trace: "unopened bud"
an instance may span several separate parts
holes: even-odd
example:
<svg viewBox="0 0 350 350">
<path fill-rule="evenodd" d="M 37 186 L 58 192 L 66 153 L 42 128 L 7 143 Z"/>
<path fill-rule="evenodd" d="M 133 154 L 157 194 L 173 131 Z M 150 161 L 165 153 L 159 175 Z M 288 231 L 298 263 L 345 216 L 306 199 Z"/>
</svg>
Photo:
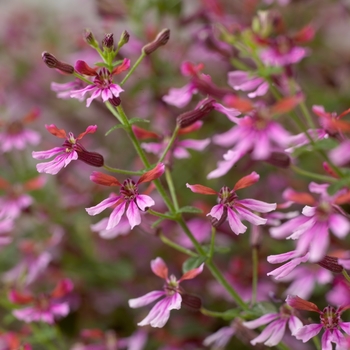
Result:
<svg viewBox="0 0 350 350">
<path fill-rule="evenodd" d="M 103 40 L 102 41 L 102 45 L 105 49 L 106 48 L 110 50 L 113 50 L 114 42 L 113 33 L 107 33 L 109 34 L 105 34 L 105 36 Z"/>
<path fill-rule="evenodd" d="M 147 55 L 149 55 L 155 51 L 161 46 L 165 45 L 168 41 L 170 37 L 170 29 L 163 29 L 157 36 L 155 40 L 150 43 L 146 44 L 142 49 L 142 52 Z"/>
<path fill-rule="evenodd" d="M 277 167 L 283 168 L 287 168 L 290 166 L 291 160 L 289 156 L 285 153 L 281 152 L 272 152 L 269 158 L 265 160 L 268 163 Z"/>
<path fill-rule="evenodd" d="M 316 264 L 320 265 L 322 267 L 335 273 L 341 273 L 343 270 L 343 266 L 341 266 L 338 262 L 338 258 L 329 256 L 326 255 L 321 261 Z"/>
<path fill-rule="evenodd" d="M 72 65 L 59 61 L 56 57 L 51 54 L 47 52 L 43 52 L 42 54 L 42 58 L 45 64 L 50 68 L 54 68 L 64 73 L 69 74 L 73 74 L 74 72 L 74 68 Z"/>
<path fill-rule="evenodd" d="M 181 129 L 189 126 L 201 119 L 211 112 L 214 108 L 213 102 L 214 104 L 215 100 L 214 99 L 210 98 L 201 103 L 197 108 L 191 111 L 186 112 L 182 114 L 177 117 L 177 124 L 179 125 Z"/>
<path fill-rule="evenodd" d="M 98 43 L 94 37 L 91 31 L 87 29 L 85 29 L 84 34 L 84 38 L 89 45 L 94 48 L 98 48 L 99 47 Z"/>
<path fill-rule="evenodd" d="M 109 101 L 113 106 L 118 107 L 121 103 L 121 99 L 119 97 L 113 96 L 113 97 L 109 99 Z"/>
<path fill-rule="evenodd" d="M 183 304 L 192 309 L 195 311 L 199 310 L 201 308 L 202 304 L 202 302 L 200 298 L 196 296 L 185 293 L 183 293 L 181 294 L 182 300 L 182 304 Z"/>
<path fill-rule="evenodd" d="M 78 159 L 92 166 L 97 167 L 102 167 L 104 164 L 104 159 L 102 155 L 96 152 L 90 152 L 85 149 L 81 144 L 78 145 L 80 146 L 76 148 L 76 150 L 78 154 Z"/>
<path fill-rule="evenodd" d="M 118 43 L 118 48 L 120 48 L 127 43 L 128 43 L 130 36 L 130 35 L 125 29 L 121 35 L 120 39 Z"/>
</svg>

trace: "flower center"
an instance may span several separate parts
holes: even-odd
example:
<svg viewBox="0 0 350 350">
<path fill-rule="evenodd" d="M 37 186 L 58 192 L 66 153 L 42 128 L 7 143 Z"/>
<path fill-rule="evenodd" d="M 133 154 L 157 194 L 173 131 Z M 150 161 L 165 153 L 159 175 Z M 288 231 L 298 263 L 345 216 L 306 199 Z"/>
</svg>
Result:
<svg viewBox="0 0 350 350">
<path fill-rule="evenodd" d="M 173 295 L 178 292 L 179 288 L 179 283 L 174 275 L 171 275 L 168 282 L 167 283 L 164 288 L 167 295 L 169 296 Z"/>
<path fill-rule="evenodd" d="M 330 306 L 326 306 L 320 316 L 321 324 L 322 324 L 324 329 L 331 329 L 329 330 L 337 329 L 340 321 L 341 321 L 339 312 L 335 310 L 335 308 Z"/>
<path fill-rule="evenodd" d="M 317 206 L 316 213 L 318 219 L 322 221 L 324 221 L 328 220 L 329 216 L 330 215 L 332 211 L 332 207 L 329 202 L 324 201 L 320 201 L 319 205 Z"/>
<path fill-rule="evenodd" d="M 228 207 L 233 207 L 235 202 L 235 201 L 238 197 L 235 191 L 225 186 L 226 187 L 222 187 L 219 193 L 220 204 L 222 204 Z"/>
<path fill-rule="evenodd" d="M 102 68 L 94 80 L 95 85 L 96 85 L 100 88 L 108 88 L 112 83 L 111 73 L 106 68 Z"/>
<path fill-rule="evenodd" d="M 121 187 L 120 191 L 120 195 L 124 197 L 125 200 L 129 200 L 130 201 L 136 198 L 136 197 L 139 193 L 138 192 L 138 188 L 134 181 L 133 181 L 130 179 L 126 179 Z"/>
</svg>

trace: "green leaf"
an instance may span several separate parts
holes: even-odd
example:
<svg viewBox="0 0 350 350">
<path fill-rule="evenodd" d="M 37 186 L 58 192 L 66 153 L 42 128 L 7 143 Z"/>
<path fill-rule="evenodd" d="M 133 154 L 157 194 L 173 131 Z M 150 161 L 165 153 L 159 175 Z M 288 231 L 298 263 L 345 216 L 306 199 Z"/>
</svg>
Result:
<svg viewBox="0 0 350 350">
<path fill-rule="evenodd" d="M 189 206 L 185 206 L 181 208 L 177 211 L 180 213 L 202 213 L 204 212 L 200 209 L 195 207 Z"/>
<path fill-rule="evenodd" d="M 118 124 L 114 126 L 105 133 L 105 136 L 109 135 L 111 132 L 117 129 L 121 128 L 125 129 L 125 126 L 121 124 Z"/>
<path fill-rule="evenodd" d="M 146 119 L 138 118 L 131 118 L 129 121 L 130 125 L 136 124 L 139 123 L 149 123 L 150 121 Z"/>
<path fill-rule="evenodd" d="M 333 195 L 338 191 L 344 187 L 350 187 L 350 176 L 339 179 L 337 182 L 336 182 L 330 185 L 327 189 L 327 191 L 329 195 Z"/>
<path fill-rule="evenodd" d="M 206 261 L 207 257 L 200 256 L 198 257 L 191 257 L 189 258 L 184 262 L 182 267 L 183 273 L 185 273 L 195 268 L 199 267 L 202 263 Z"/>
<path fill-rule="evenodd" d="M 111 65 L 114 67 L 118 66 L 119 65 L 123 62 L 123 60 L 119 60 L 115 62 Z"/>
</svg>

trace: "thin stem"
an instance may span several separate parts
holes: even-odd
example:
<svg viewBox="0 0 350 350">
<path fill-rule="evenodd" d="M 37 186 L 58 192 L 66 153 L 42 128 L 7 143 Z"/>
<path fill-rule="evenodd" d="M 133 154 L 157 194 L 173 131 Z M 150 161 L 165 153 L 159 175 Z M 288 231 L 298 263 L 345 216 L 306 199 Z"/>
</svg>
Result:
<svg viewBox="0 0 350 350">
<path fill-rule="evenodd" d="M 225 312 L 219 312 L 213 311 L 206 309 L 203 307 L 200 308 L 202 309 L 198 310 L 204 315 L 212 317 L 217 317 L 224 318 L 225 314 Z"/>
<path fill-rule="evenodd" d="M 213 261 L 212 260 L 214 254 L 215 242 L 216 232 L 216 228 L 212 226 L 211 233 L 211 239 L 209 253 L 209 261 Z"/>
<path fill-rule="evenodd" d="M 312 338 L 314 344 L 317 350 L 321 350 L 321 346 L 319 338 L 316 336 Z"/>
<path fill-rule="evenodd" d="M 174 206 L 176 213 L 179 209 L 179 207 L 178 203 L 175 189 L 171 174 L 171 173 L 168 167 L 166 167 L 165 174 L 166 179 L 169 189 L 170 193 Z"/>
<path fill-rule="evenodd" d="M 188 255 L 192 257 L 198 257 L 198 254 L 195 253 L 190 250 L 183 247 L 177 244 L 170 240 L 162 234 L 159 235 L 161 236 L 159 236 L 162 242 L 178 251 Z"/>
<path fill-rule="evenodd" d="M 115 116 L 122 125 L 126 125 L 123 122 L 122 118 L 121 117 L 115 108 L 110 102 L 106 102 L 105 104 L 109 110 L 113 115 L 114 116 Z"/>
<path fill-rule="evenodd" d="M 175 141 L 179 130 L 179 126 L 177 124 L 176 128 L 175 128 L 170 140 L 169 141 L 166 148 L 165 149 L 158 162 L 159 163 L 163 162 L 170 148 L 171 148 Z"/>
<path fill-rule="evenodd" d="M 74 71 L 73 73 L 73 77 L 74 76 L 85 82 L 90 85 L 91 85 L 94 83 L 92 82 L 83 76 Z"/>
<path fill-rule="evenodd" d="M 121 86 L 127 81 L 130 76 L 146 56 L 142 51 L 142 53 L 131 69 L 129 71 L 122 81 L 119 85 Z"/>
<path fill-rule="evenodd" d="M 316 129 L 316 127 L 308 110 L 306 106 L 304 101 L 301 101 L 299 105 L 301 110 L 305 117 L 310 128 L 315 129 Z"/>
<path fill-rule="evenodd" d="M 346 280 L 350 283 L 350 277 L 345 269 L 343 269 L 342 272 L 343 275 Z"/>
<path fill-rule="evenodd" d="M 252 276 L 252 292 L 251 305 L 254 305 L 256 302 L 257 292 L 258 272 L 258 262 L 259 264 L 258 257 L 258 250 L 257 246 L 253 246 L 255 247 L 252 247 L 252 263 L 253 267 Z"/>
<path fill-rule="evenodd" d="M 321 175 L 311 172 L 305 170 L 298 167 L 294 165 L 290 165 L 291 169 L 296 173 L 313 179 L 322 181 L 327 182 L 333 183 L 338 181 L 337 179 L 327 176 Z"/>
<path fill-rule="evenodd" d="M 128 175 L 141 175 L 145 172 L 143 171 L 133 171 L 121 169 L 115 168 L 106 165 L 102 165 L 104 166 L 102 167 L 108 171 L 112 172 L 117 173 Z"/>
<path fill-rule="evenodd" d="M 157 217 L 171 220 L 176 220 L 176 218 L 170 215 L 168 215 L 155 211 L 151 209 L 148 209 L 147 212 L 152 215 L 157 216 Z"/>
</svg>

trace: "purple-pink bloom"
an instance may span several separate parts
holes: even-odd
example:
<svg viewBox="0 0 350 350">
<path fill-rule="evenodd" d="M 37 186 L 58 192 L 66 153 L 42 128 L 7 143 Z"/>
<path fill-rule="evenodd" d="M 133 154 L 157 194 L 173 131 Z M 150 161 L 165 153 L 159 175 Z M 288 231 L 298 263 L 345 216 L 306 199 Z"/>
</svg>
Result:
<svg viewBox="0 0 350 350">
<path fill-rule="evenodd" d="M 232 230 L 237 235 L 245 232 L 247 228 L 240 220 L 246 220 L 254 225 L 264 225 L 267 220 L 256 215 L 254 212 L 266 213 L 276 209 L 276 203 L 268 203 L 253 199 L 238 199 L 236 192 L 238 190 L 250 186 L 259 180 L 259 176 L 256 172 L 252 172 L 251 174 L 242 178 L 237 182 L 232 190 L 227 187 L 222 187 L 219 193 L 208 187 L 201 185 L 195 185 L 185 184 L 192 192 L 210 195 L 218 195 L 219 204 L 215 205 L 207 215 L 212 217 L 214 226 L 218 226 L 227 219 Z"/>
<path fill-rule="evenodd" d="M 103 103 L 115 99 L 119 99 L 119 94 L 124 91 L 118 84 L 113 83 L 113 76 L 119 74 L 124 71 L 128 69 L 130 65 L 130 59 L 124 59 L 121 65 L 117 66 L 111 71 L 104 67 L 100 68 L 93 68 L 89 67 L 87 63 L 81 60 L 78 60 L 75 65 L 75 70 L 79 72 L 80 74 L 94 77 L 93 83 L 85 87 L 86 88 L 71 91 L 70 95 L 72 98 L 83 99 L 86 93 L 90 93 L 92 95 L 87 100 L 86 106 L 89 107 L 92 101 L 97 98 L 101 96 Z"/>
<path fill-rule="evenodd" d="M 253 75 L 248 72 L 236 70 L 228 73 L 228 84 L 235 90 L 240 91 L 251 91 L 246 95 L 250 98 L 254 98 L 258 96 L 262 96 L 266 94 L 269 88 L 269 83 L 262 78 Z"/>
<path fill-rule="evenodd" d="M 320 316 L 320 324 L 310 324 L 303 326 L 291 334 L 299 340 L 301 340 L 305 343 L 315 336 L 324 328 L 324 333 L 321 340 L 322 350 L 328 350 L 332 349 L 332 343 L 336 344 L 336 349 L 341 350 L 346 349 L 345 344 L 347 344 L 346 339 L 341 331 L 341 330 L 350 336 L 350 322 L 343 322 L 340 315 L 346 310 L 350 308 L 350 305 L 345 305 L 336 309 L 331 306 L 327 306 L 321 311 L 315 304 L 305 300 L 295 295 L 288 295 L 286 301 L 288 305 L 296 309 L 317 312 Z"/>
<path fill-rule="evenodd" d="M 246 327 L 250 329 L 254 329 L 260 327 L 264 325 L 269 324 L 261 333 L 260 335 L 252 340 L 251 343 L 254 347 L 258 343 L 264 343 L 265 345 L 270 347 L 275 346 L 280 343 L 285 333 L 287 324 L 292 334 L 292 335 L 303 325 L 299 318 L 295 316 L 293 311 L 288 305 L 284 305 L 280 307 L 279 313 L 272 313 L 266 314 L 262 316 L 255 320 L 241 323 Z"/>
<path fill-rule="evenodd" d="M 46 173 L 54 175 L 58 173 L 62 168 L 67 166 L 73 160 L 81 159 L 91 165 L 95 165 L 94 164 L 86 160 L 85 154 L 96 154 L 92 152 L 87 152 L 80 142 L 80 141 L 87 133 L 95 133 L 97 129 L 97 125 L 91 125 L 87 127 L 86 131 L 80 134 L 76 137 L 70 132 L 66 134 L 65 130 L 59 129 L 53 124 L 49 125 L 45 125 L 46 129 L 52 134 L 57 137 L 66 139 L 61 147 L 56 147 L 46 151 L 32 152 L 33 158 L 41 160 L 55 157 L 52 161 L 45 163 L 40 163 L 36 166 L 38 173 Z M 98 162 L 95 166 L 103 166 L 103 158 L 98 160 Z"/>
<path fill-rule="evenodd" d="M 27 293 L 22 293 L 15 290 L 10 290 L 9 297 L 10 301 L 16 304 L 23 305 L 31 304 L 33 305 L 22 309 L 17 309 L 12 312 L 14 316 L 18 319 L 28 323 L 33 322 L 44 322 L 52 325 L 56 319 L 64 317 L 68 315 L 70 308 L 68 303 L 65 298 L 73 289 L 73 283 L 68 279 L 64 279 L 59 282 L 50 294 L 41 294 L 35 297 L 31 294 Z"/>
<path fill-rule="evenodd" d="M 289 188 L 284 192 L 283 197 L 292 203 L 307 204 L 302 211 L 302 215 L 291 219 L 280 226 L 271 228 L 270 231 L 272 237 L 280 239 L 284 238 L 297 240 L 296 255 L 303 255 L 309 252 L 309 262 L 318 262 L 325 256 L 329 243 L 329 233 L 330 229 L 338 238 L 345 238 L 350 229 L 350 223 L 340 205 L 349 201 L 350 193 L 348 190 L 341 190 L 331 196 L 327 192 L 328 184 L 318 184 L 311 182 L 309 186 L 310 192 L 319 194 L 319 199 L 315 201 L 314 197 L 307 193 L 298 193 Z"/>
<path fill-rule="evenodd" d="M 232 323 L 232 325 L 231 326 L 223 327 L 221 328 L 217 331 L 204 339 L 203 344 L 205 346 L 214 346 L 215 349 L 223 349 L 227 344 L 230 340 L 232 336 L 237 332 Z"/>
<path fill-rule="evenodd" d="M 142 326 L 150 324 L 151 326 L 160 328 L 164 326 L 170 317 L 170 311 L 174 309 L 181 309 L 182 296 L 184 292 L 180 285 L 181 281 L 192 279 L 203 271 L 204 264 L 203 264 L 197 268 L 190 270 L 184 274 L 178 281 L 174 275 L 168 276 L 168 269 L 163 259 L 157 258 L 151 261 L 151 268 L 154 274 L 165 280 L 164 290 L 151 292 L 141 297 L 128 300 L 130 308 L 138 308 L 147 305 L 160 298 L 164 297 L 156 303 L 149 313 L 138 325 Z"/>
<path fill-rule="evenodd" d="M 110 230 L 119 224 L 124 213 L 126 211 L 127 218 L 132 229 L 141 223 L 141 219 L 140 210 L 145 211 L 156 203 L 154 201 L 150 196 L 143 194 L 139 194 L 138 185 L 145 182 L 150 182 L 164 174 L 165 168 L 163 163 L 159 163 L 155 168 L 147 172 L 141 176 L 137 183 L 130 179 L 126 179 L 122 185 L 115 177 L 97 172 L 92 173 L 90 177 L 91 180 L 99 184 L 109 186 L 120 186 L 120 194 L 111 193 L 109 197 L 97 205 L 86 209 L 89 215 L 93 216 L 98 214 L 110 207 L 114 208 L 110 216 L 105 230 Z"/>
<path fill-rule="evenodd" d="M 57 93 L 57 97 L 63 99 L 67 99 L 71 98 L 71 92 L 79 90 L 85 87 L 85 85 L 81 79 L 77 78 L 76 79 L 70 82 L 66 83 L 58 83 L 52 82 L 51 85 L 51 90 Z M 76 97 L 80 102 L 84 100 L 84 96 L 80 96 L 82 97 Z"/>
</svg>

